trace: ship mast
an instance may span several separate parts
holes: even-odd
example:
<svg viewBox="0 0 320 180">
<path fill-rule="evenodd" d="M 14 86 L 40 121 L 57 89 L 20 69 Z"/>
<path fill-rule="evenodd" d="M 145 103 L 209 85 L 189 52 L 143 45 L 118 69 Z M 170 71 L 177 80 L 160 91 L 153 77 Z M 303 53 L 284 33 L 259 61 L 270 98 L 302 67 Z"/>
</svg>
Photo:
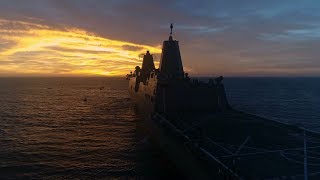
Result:
<svg viewBox="0 0 320 180">
<path fill-rule="evenodd" d="M 184 73 L 183 68 L 180 51 L 179 45 L 178 41 L 174 40 L 172 36 L 173 32 L 173 23 L 171 23 L 170 26 L 170 33 L 169 40 L 167 40 L 163 42 L 161 59 L 160 60 L 160 65 L 159 69 L 161 73 L 169 79 L 183 79 L 184 77 Z"/>
</svg>

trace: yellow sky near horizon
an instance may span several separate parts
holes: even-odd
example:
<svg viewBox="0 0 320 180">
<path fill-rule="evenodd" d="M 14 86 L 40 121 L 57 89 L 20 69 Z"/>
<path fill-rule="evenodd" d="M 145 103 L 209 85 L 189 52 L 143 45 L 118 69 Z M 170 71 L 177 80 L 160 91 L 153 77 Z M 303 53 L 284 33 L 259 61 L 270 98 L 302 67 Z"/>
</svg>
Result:
<svg viewBox="0 0 320 180">
<path fill-rule="evenodd" d="M 136 65 L 141 65 L 141 60 L 139 57 L 148 50 L 153 54 L 157 54 L 161 53 L 161 45 L 151 46 L 109 39 L 97 35 L 80 29 L 72 28 L 66 28 L 62 29 L 54 28 L 39 24 L 21 21 L 13 21 L 0 19 L 0 75 L 37 75 L 60 76 L 122 76 L 133 70 Z"/>
</svg>

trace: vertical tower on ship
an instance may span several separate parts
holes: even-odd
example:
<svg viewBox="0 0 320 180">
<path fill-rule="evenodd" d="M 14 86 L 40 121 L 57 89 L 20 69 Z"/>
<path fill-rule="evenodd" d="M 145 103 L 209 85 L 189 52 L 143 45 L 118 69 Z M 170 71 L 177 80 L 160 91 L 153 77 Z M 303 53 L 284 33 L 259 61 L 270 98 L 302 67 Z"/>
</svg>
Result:
<svg viewBox="0 0 320 180">
<path fill-rule="evenodd" d="M 184 72 L 182 64 L 181 56 L 178 41 L 172 39 L 172 30 L 173 26 L 171 23 L 170 29 L 171 27 L 170 37 L 169 35 L 169 40 L 163 42 L 162 53 L 160 63 L 159 71 L 165 76 L 170 79 L 183 79 L 184 77 Z"/>
<path fill-rule="evenodd" d="M 143 60 L 141 71 L 141 81 L 146 82 L 147 79 L 152 71 L 156 69 L 155 68 L 153 57 L 148 50 L 147 53 L 144 55 Z"/>
</svg>

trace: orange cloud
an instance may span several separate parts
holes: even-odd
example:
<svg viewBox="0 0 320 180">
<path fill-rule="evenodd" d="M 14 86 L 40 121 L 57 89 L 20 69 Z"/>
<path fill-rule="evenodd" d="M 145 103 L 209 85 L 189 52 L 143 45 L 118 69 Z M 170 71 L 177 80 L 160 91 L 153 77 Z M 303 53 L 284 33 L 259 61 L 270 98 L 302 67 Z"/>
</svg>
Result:
<svg viewBox="0 0 320 180">
<path fill-rule="evenodd" d="M 65 75 L 101 75 L 114 76 L 123 75 L 134 68 L 138 64 L 140 64 L 139 56 L 147 50 L 155 54 L 161 53 L 161 46 L 150 46 L 121 41 L 104 38 L 80 29 L 70 28 L 66 28 L 66 30 L 61 30 L 38 24 L 20 21 L 12 21 L 0 19 L 0 71 L 10 74 L 30 74 Z"/>
</svg>

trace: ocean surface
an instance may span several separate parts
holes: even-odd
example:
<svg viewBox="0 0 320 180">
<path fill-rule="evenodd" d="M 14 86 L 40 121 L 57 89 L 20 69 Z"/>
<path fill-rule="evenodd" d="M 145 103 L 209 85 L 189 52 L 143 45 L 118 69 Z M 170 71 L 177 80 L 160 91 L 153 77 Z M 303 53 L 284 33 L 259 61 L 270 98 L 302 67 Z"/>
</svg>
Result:
<svg viewBox="0 0 320 180">
<path fill-rule="evenodd" d="M 19 178 L 24 177 L 38 179 L 68 179 L 72 178 L 83 179 L 106 178 L 134 179 L 138 177 L 145 179 L 166 179 L 173 176 L 180 177 L 175 169 L 160 151 L 151 145 L 148 136 L 144 132 L 143 122 L 135 112 L 127 91 L 127 81 L 123 78 L 0 78 L 0 179 L 7 178 Z M 316 131 L 320 131 L 320 78 L 226 78 L 224 82 L 230 104 L 235 108 L 275 120 L 297 125 Z"/>
<path fill-rule="evenodd" d="M 293 124 L 315 131 L 320 132 L 320 78 L 295 78 L 226 78 L 224 82 L 229 102 L 234 108 L 253 114 L 277 121 Z"/>
</svg>

